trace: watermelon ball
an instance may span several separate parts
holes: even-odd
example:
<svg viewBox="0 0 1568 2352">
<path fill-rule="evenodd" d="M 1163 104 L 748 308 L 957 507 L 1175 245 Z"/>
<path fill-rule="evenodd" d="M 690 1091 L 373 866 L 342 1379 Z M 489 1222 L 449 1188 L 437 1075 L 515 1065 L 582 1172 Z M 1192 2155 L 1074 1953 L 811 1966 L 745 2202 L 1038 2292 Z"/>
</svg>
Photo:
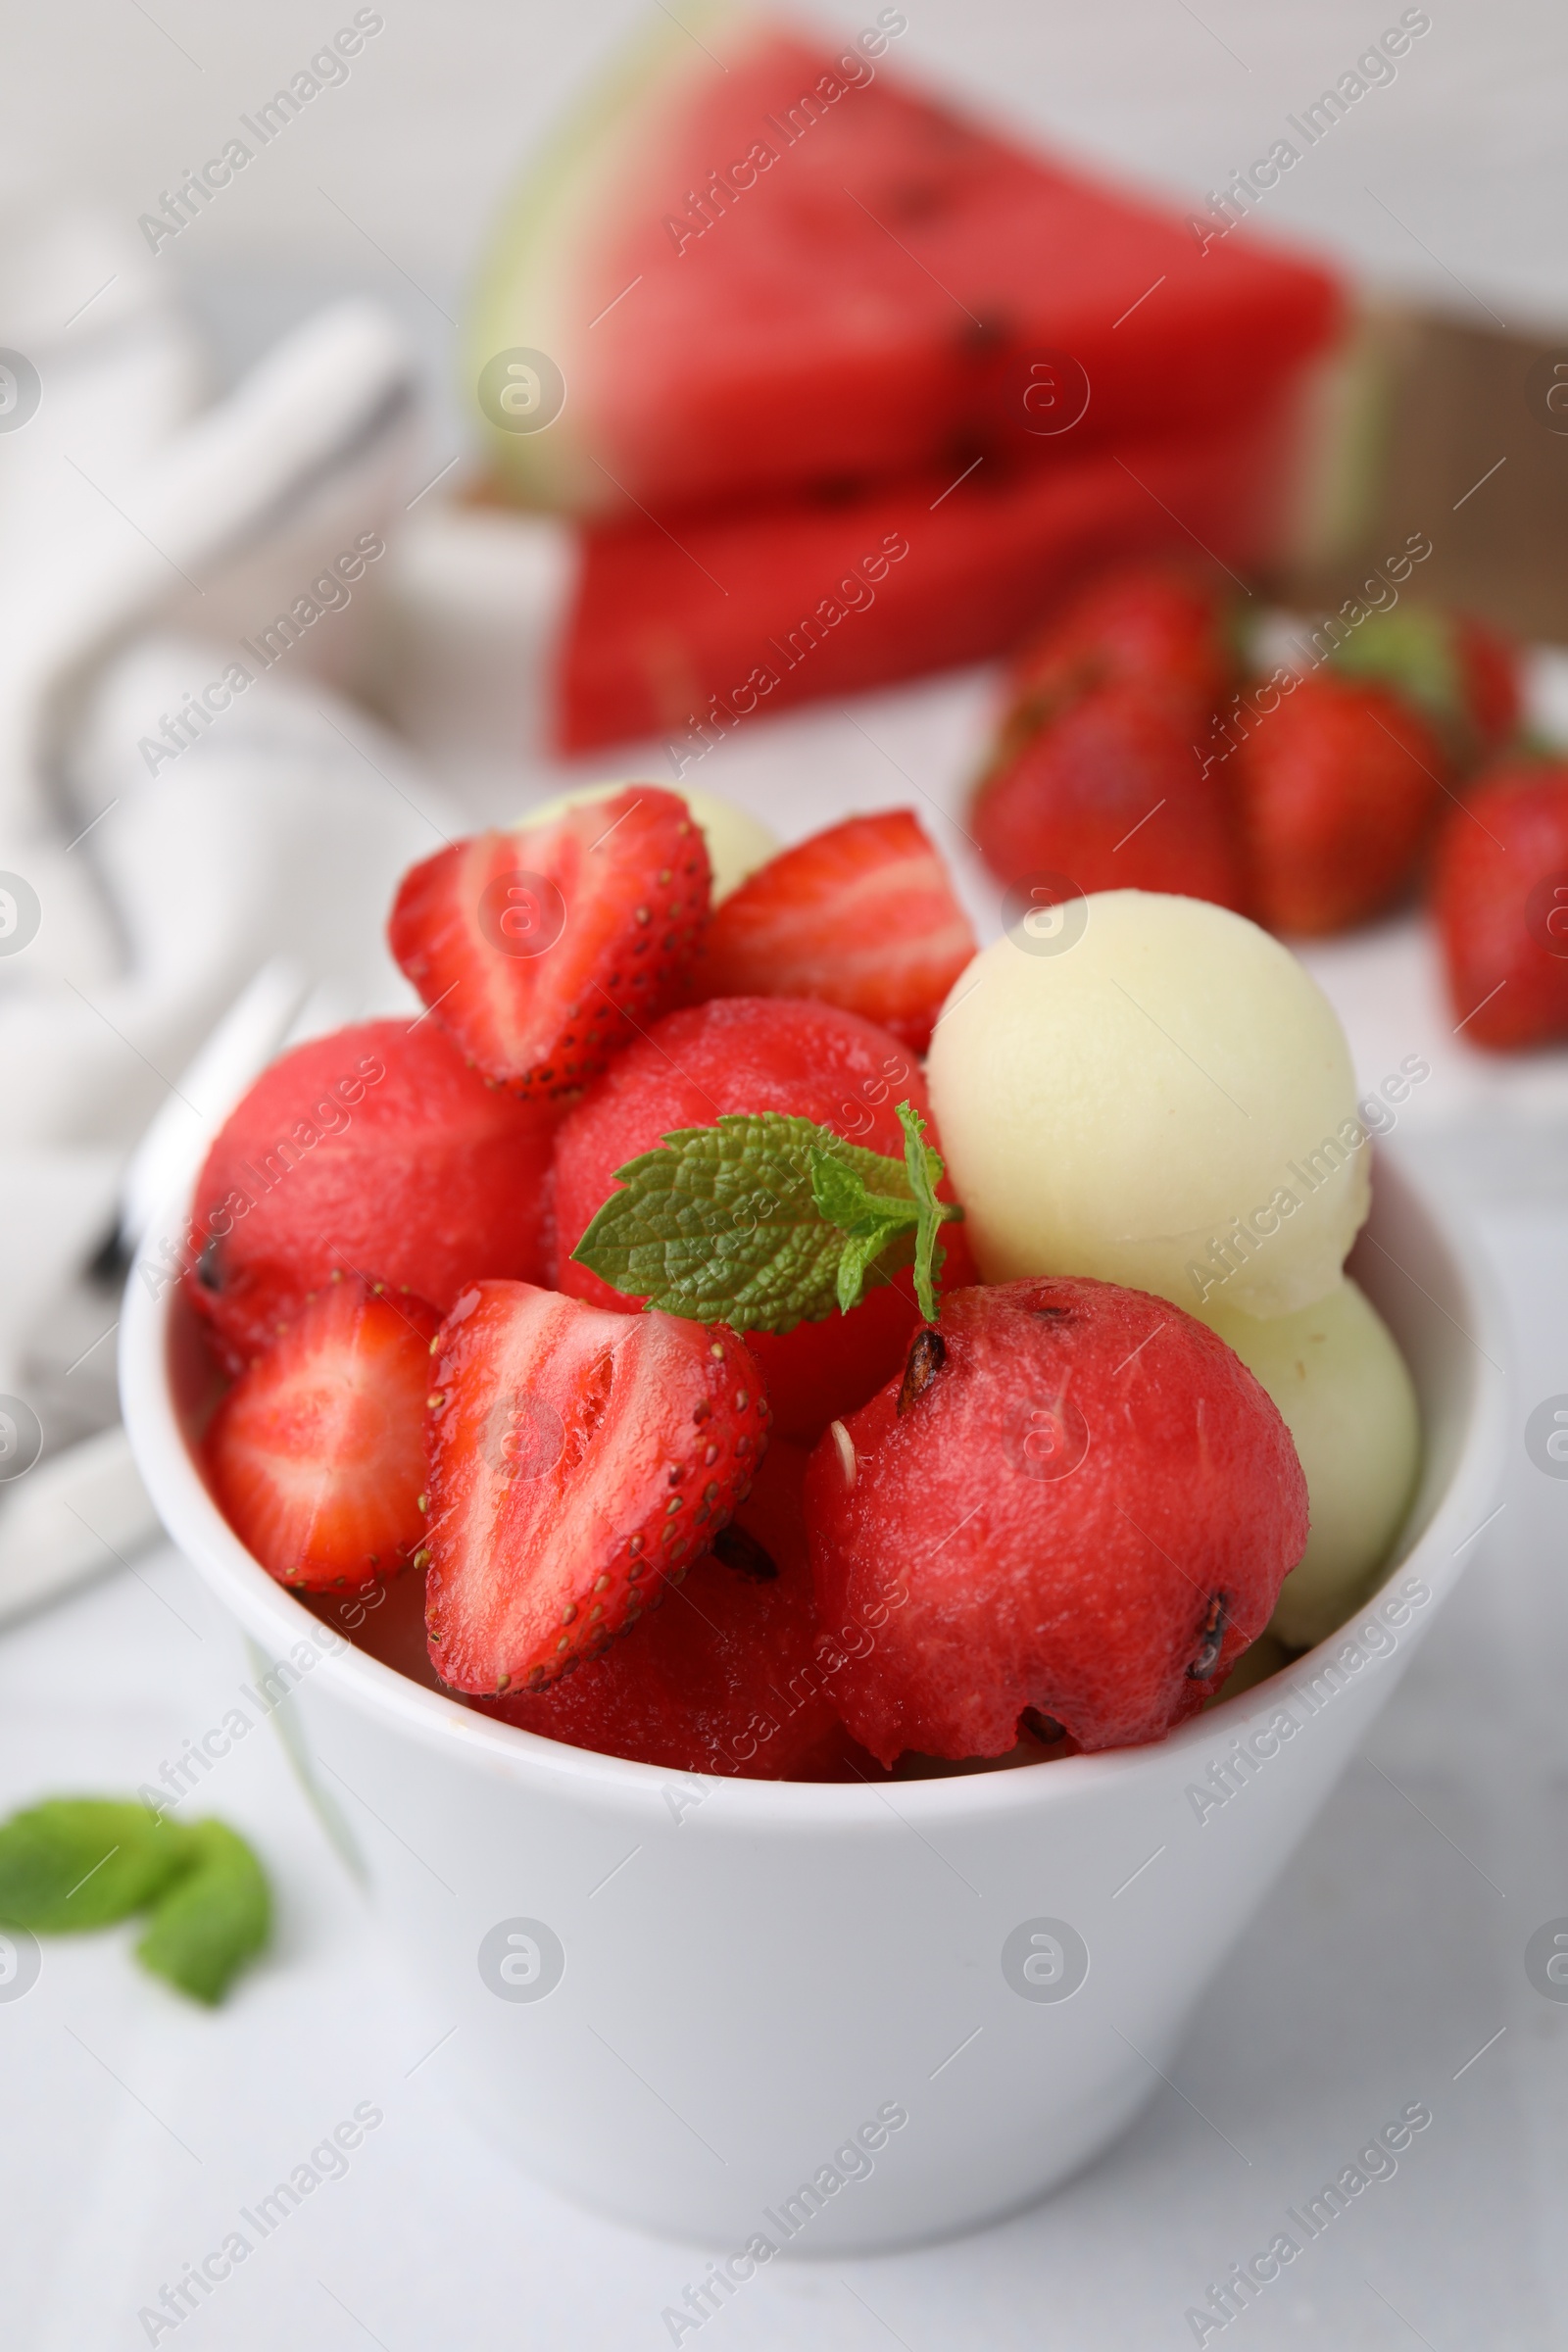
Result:
<svg viewBox="0 0 1568 2352">
<path fill-rule="evenodd" d="M 864 1628 L 865 1640 L 838 1677 L 835 1697 L 848 1729 L 885 1765 L 908 1749 L 948 1758 L 996 1756 L 1014 1748 L 1023 1719 L 1049 1719 L 1088 1751 L 1158 1740 L 1219 1689 L 1232 1663 L 1267 1626 L 1282 1583 L 1307 1544 L 1306 1487 L 1288 1429 L 1264 1390 L 1216 1334 L 1155 1297 L 1088 1279 L 1042 1279 L 954 1292 L 944 1303 L 939 1334 L 918 1337 L 906 1371 L 816 1446 L 808 1472 L 807 1502 L 818 1610 L 827 1624 Z"/>
<path fill-rule="evenodd" d="M 969 1217 L 966 1231 L 983 1279 L 996 1282 L 1050 1272 L 1084 1274 L 1152 1291 L 1195 1312 L 1214 1298 L 1258 1317 L 1294 1312 L 1333 1290 L 1370 1200 L 1370 1151 L 1356 1108 L 1351 1056 L 1334 1008 L 1291 951 L 1248 919 L 1208 902 L 1125 890 L 1071 901 L 1049 927 L 1028 914 L 975 959 L 955 985 L 933 1036 L 927 1075 L 950 1172 Z"/>
<path fill-rule="evenodd" d="M 905 1140 L 896 1105 L 906 1100 L 926 1118 L 931 1110 L 918 1061 L 891 1033 L 837 1007 L 794 999 L 718 999 L 665 1016 L 617 1057 L 561 1124 L 555 1151 L 558 1288 L 603 1307 L 638 1305 L 572 1259 L 571 1252 L 615 1185 L 615 1171 L 678 1129 L 710 1125 L 725 1113 L 777 1111 L 810 1118 L 863 1148 L 904 1161 Z M 742 1334 L 766 1382 L 777 1436 L 810 1445 L 831 1420 L 863 1403 L 903 1361 L 920 1318 L 907 1269 L 868 1293 L 853 1310 L 778 1334 L 748 1329 Z M 974 1278 L 962 1226 L 944 1226 L 945 1283 L 959 1284 Z M 933 1125 L 926 1140 L 942 1149 Z"/>
<path fill-rule="evenodd" d="M 1324 1298 L 1296 1314 L 1260 1321 L 1232 1309 L 1215 1309 L 1204 1318 L 1235 1350 L 1274 1400 L 1291 1432 L 1307 1484 L 1312 1528 L 1305 1552 L 1283 1586 L 1269 1629 L 1294 1648 L 1309 1646 L 1333 1632 L 1356 1606 L 1393 1544 L 1412 1497 L 1420 1458 L 1420 1424 L 1411 1378 L 1389 1328 L 1353 1281 L 1347 1279 Z"/>
<path fill-rule="evenodd" d="M 558 1108 L 552 1103 L 530 1104 L 485 1083 L 434 1022 L 400 1018 L 358 1024 L 300 1045 L 267 1068 L 227 1119 L 211 1148 L 193 1194 L 186 1291 L 227 1370 L 237 1373 L 299 1315 L 307 1296 L 333 1279 L 358 1275 L 416 1294 L 446 1314 L 464 1289 L 480 1276 L 542 1279 L 548 1250 L 548 1176 Z"/>
</svg>

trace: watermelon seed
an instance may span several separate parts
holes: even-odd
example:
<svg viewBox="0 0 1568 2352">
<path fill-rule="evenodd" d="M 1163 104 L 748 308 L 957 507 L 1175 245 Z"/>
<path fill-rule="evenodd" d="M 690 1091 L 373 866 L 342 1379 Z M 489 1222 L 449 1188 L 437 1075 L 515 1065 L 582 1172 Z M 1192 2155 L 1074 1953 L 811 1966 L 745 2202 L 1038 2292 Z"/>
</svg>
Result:
<svg viewBox="0 0 1568 2352">
<path fill-rule="evenodd" d="M 854 1444 L 846 1427 L 841 1421 L 835 1419 L 830 1424 L 830 1431 L 843 1475 L 846 1488 L 852 1491 L 856 1483 L 858 1465 Z"/>
<path fill-rule="evenodd" d="M 1218 1591 L 1211 1597 L 1207 1618 L 1203 1626 L 1198 1654 L 1187 1670 L 1189 1679 L 1205 1679 L 1212 1674 L 1219 1658 L 1228 1625 L 1228 1594 Z"/>
<path fill-rule="evenodd" d="M 775 1580 L 779 1572 L 775 1561 L 765 1547 L 746 1531 L 731 1523 L 714 1536 L 710 1548 L 714 1556 L 726 1566 L 755 1581 L 760 1582 Z"/>
<path fill-rule="evenodd" d="M 947 1360 L 946 1343 L 937 1329 L 926 1327 L 917 1334 L 910 1349 L 897 1401 L 897 1412 L 901 1417 L 925 1391 Z"/>
</svg>

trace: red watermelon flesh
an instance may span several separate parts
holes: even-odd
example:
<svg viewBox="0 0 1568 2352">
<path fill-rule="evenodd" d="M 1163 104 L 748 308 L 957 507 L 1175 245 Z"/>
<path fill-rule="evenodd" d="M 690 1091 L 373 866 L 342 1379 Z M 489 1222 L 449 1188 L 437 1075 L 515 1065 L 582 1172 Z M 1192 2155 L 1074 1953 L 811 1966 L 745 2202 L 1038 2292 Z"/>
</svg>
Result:
<svg viewBox="0 0 1568 2352">
<path fill-rule="evenodd" d="M 1076 578 L 1116 558 L 1174 549 L 1213 564 L 1216 583 L 1266 566 L 1279 556 L 1292 482 L 1296 403 L 1287 393 L 1198 433 L 1087 453 L 1060 466 L 1017 472 L 986 461 L 956 488 L 951 473 L 913 475 L 844 500 L 790 501 L 741 512 L 671 516 L 666 531 L 642 522 L 586 531 L 575 600 L 559 658 L 557 731 L 564 751 L 664 733 L 680 775 L 743 720 L 812 698 L 857 691 L 1004 653 Z"/>
<path fill-rule="evenodd" d="M 685 11 L 691 31 L 662 21 L 530 174 L 497 235 L 470 327 L 470 375 L 514 349 L 544 352 L 564 377 L 564 408 L 548 429 L 493 432 L 497 467 L 525 502 L 583 514 L 620 514 L 796 487 L 838 484 L 1001 454 L 1031 462 L 1109 439 L 1241 416 L 1334 336 L 1342 304 L 1323 270 L 1235 234 L 1207 240 L 1177 217 L 1030 153 L 900 79 L 883 33 L 832 50 L 727 4 Z"/>
</svg>

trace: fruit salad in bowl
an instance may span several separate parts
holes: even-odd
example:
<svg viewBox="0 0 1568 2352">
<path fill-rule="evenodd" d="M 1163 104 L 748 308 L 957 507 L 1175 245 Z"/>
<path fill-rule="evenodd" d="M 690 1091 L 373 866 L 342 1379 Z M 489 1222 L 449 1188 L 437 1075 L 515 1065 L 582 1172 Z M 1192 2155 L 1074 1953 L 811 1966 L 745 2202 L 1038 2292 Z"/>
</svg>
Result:
<svg viewBox="0 0 1568 2352">
<path fill-rule="evenodd" d="M 735 2230 L 849 2104 L 914 2101 L 933 2129 L 815 2232 L 823 2247 L 921 2234 L 1016 2204 L 1079 2163 L 1134 2111 L 1183 2017 L 1394 1679 L 1372 1642 L 1329 1720 L 1291 1733 L 1290 1661 L 1334 1632 L 1482 1494 L 1494 1414 L 1451 1336 L 1485 1317 L 1456 1251 L 1398 1172 L 1378 1170 L 1376 1231 L 1346 1272 L 1372 1201 L 1371 1128 L 1332 1008 L 1286 947 L 1223 905 L 1142 890 L 1024 894 L 1007 934 L 980 952 L 939 856 L 910 812 L 856 816 L 777 854 L 718 804 L 633 782 L 445 849 L 404 877 L 388 939 L 423 1008 L 310 1040 L 266 1071 L 216 1136 L 187 1203 L 178 1282 L 144 1257 L 123 1343 L 128 1423 L 166 1518 L 285 1675 L 292 1745 L 333 1830 L 374 1881 L 424 1984 L 461 1999 L 473 2030 L 457 2063 L 495 2131 L 577 2193 L 678 2230 Z M 1241 1824 L 1113 1914 L 1104 1858 L 1170 1821 L 1223 1727 L 1261 1783 Z M 726 2082 L 678 2152 L 663 2116 L 615 2090 L 584 2040 Z M 956 2103 L 918 2055 L 968 2000 L 998 2017 Z M 525 1962 L 501 1981 L 484 1956 L 504 1927 Z M 767 2095 L 745 2126 L 736 2094 L 751 2078 Z"/>
</svg>

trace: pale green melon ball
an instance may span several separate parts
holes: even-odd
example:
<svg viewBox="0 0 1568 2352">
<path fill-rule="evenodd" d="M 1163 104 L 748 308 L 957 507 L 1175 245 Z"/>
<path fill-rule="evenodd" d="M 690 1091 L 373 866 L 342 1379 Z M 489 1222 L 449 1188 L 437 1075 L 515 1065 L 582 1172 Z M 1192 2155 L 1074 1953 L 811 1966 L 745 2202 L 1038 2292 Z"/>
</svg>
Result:
<svg viewBox="0 0 1568 2352">
<path fill-rule="evenodd" d="M 1196 1312 L 1217 1298 L 1256 1317 L 1295 1312 L 1334 1288 L 1369 1202 L 1369 1139 L 1356 1115 L 1351 1056 L 1335 1011 L 1299 961 L 1275 939 L 1243 917 L 1199 900 L 1123 890 L 1031 912 L 973 961 L 952 990 L 931 1041 L 928 1072 L 933 1110 L 980 1270 L 988 1282 L 1051 1273 L 1090 1275 L 1156 1293 Z"/>
<path fill-rule="evenodd" d="M 1277 1404 L 1295 1442 L 1308 1489 L 1310 1535 L 1303 1558 L 1285 1580 L 1268 1630 L 1293 1647 L 1311 1646 L 1337 1628 L 1356 1605 L 1397 1533 L 1413 1493 L 1420 1452 L 1418 1409 L 1411 1378 L 1390 1331 L 1354 1282 L 1348 1280 L 1303 1311 L 1264 1321 L 1211 1303 L 1202 1318 L 1233 1348 Z"/>
<path fill-rule="evenodd" d="M 668 783 L 658 786 L 684 801 L 704 836 L 712 875 L 711 900 L 715 906 L 749 875 L 775 856 L 782 845 L 770 828 L 745 810 L 701 787 Z M 612 797 L 628 789 L 632 780 L 617 780 L 581 787 L 554 797 L 516 818 L 517 827 L 532 826 L 553 820 L 571 808 Z"/>
</svg>

